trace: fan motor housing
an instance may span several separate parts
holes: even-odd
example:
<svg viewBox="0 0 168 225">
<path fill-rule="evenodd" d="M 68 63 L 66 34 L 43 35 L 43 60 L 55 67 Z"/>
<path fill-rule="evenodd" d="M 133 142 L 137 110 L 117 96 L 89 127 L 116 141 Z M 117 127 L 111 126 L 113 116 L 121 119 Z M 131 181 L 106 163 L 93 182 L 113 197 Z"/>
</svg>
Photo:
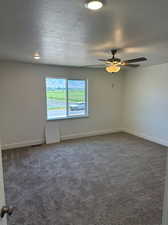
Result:
<svg viewBox="0 0 168 225">
<path fill-rule="evenodd" d="M 110 62 L 117 63 L 121 62 L 121 59 L 117 58 L 112 58 L 108 60 Z"/>
<path fill-rule="evenodd" d="M 113 58 L 115 59 L 112 61 L 118 62 L 116 63 L 121 62 L 121 59 L 117 58 Z"/>
</svg>

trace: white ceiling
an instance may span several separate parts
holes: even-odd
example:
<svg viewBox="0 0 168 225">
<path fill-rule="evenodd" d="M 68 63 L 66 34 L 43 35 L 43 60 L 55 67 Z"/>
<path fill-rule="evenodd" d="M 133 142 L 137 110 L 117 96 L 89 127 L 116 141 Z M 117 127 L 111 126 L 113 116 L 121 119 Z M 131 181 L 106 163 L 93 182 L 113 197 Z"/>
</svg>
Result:
<svg viewBox="0 0 168 225">
<path fill-rule="evenodd" d="M 168 30 L 167 26 L 168 16 L 168 0 L 106 0 L 106 5 L 100 11 L 90 11 L 84 7 L 85 0 L 1 0 L 0 5 L 0 59 L 5 60 L 14 60 L 26 62 L 33 62 L 32 56 L 34 52 L 39 52 L 41 56 L 40 63 L 71 66 L 82 66 L 99 64 L 97 58 L 105 58 L 110 56 L 110 48 L 120 48 L 121 50 L 118 55 L 123 59 L 128 59 L 143 56 L 147 57 L 148 61 L 142 64 L 145 65 L 158 64 L 168 62 Z"/>
</svg>

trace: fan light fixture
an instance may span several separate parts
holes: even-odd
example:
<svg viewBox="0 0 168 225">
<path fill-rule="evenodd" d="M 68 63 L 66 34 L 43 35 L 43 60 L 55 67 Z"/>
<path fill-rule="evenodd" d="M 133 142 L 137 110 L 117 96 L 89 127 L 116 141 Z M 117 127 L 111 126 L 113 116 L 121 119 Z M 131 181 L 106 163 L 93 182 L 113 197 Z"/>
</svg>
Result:
<svg viewBox="0 0 168 225">
<path fill-rule="evenodd" d="M 41 58 L 40 57 L 39 53 L 35 53 L 33 57 L 33 58 L 37 60 Z"/>
<path fill-rule="evenodd" d="M 101 0 L 91 0 L 87 1 L 85 5 L 86 7 L 87 8 L 91 10 L 97 10 L 103 7 L 103 1 Z"/>
<path fill-rule="evenodd" d="M 116 58 L 116 56 L 114 55 L 116 55 L 118 50 L 116 49 L 111 49 L 112 57 L 113 58 L 103 59 L 99 59 L 99 61 L 104 62 L 106 66 L 106 71 L 110 73 L 112 73 L 119 72 L 122 66 L 133 67 L 135 68 L 140 66 L 140 64 L 134 64 L 136 63 L 146 61 L 147 59 L 146 57 L 142 57 L 126 60 L 122 61 L 120 58 Z"/>
<path fill-rule="evenodd" d="M 120 67 L 118 66 L 113 65 L 111 66 L 106 67 L 106 71 L 110 73 L 120 72 L 118 71 L 120 71 Z"/>
</svg>

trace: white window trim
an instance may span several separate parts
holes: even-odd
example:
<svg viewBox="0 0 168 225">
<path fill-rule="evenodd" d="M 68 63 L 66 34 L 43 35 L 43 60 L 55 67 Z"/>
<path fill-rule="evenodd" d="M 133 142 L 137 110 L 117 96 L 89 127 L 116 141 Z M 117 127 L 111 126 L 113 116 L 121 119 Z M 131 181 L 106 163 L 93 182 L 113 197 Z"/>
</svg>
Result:
<svg viewBox="0 0 168 225">
<path fill-rule="evenodd" d="M 46 77 L 45 78 L 45 82 L 44 80 L 45 86 L 45 102 L 46 116 L 46 120 L 49 121 L 63 120 L 72 119 L 78 119 L 87 118 L 89 117 L 88 108 L 89 110 L 88 94 L 88 79 L 76 78 L 59 77 L 51 77 L 53 76 L 49 77 L 48 76 Z M 84 115 L 80 115 L 68 116 L 68 101 L 66 102 L 67 106 L 66 105 L 67 109 L 66 111 L 67 115 L 66 117 L 61 117 L 49 119 L 48 117 L 48 113 L 47 110 L 48 112 L 47 99 L 47 92 L 46 79 L 51 79 L 49 78 L 54 79 L 65 79 L 66 81 L 66 90 L 67 100 L 68 98 L 68 80 L 80 80 L 85 81 L 85 113 Z"/>
</svg>

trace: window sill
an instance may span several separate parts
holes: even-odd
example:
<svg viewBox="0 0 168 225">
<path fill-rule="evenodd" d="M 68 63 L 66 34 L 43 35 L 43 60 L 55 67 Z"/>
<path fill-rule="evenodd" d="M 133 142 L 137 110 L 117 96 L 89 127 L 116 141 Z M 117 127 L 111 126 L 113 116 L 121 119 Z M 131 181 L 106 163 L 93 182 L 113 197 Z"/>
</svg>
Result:
<svg viewBox="0 0 168 225">
<path fill-rule="evenodd" d="M 47 119 L 47 121 L 52 121 L 63 120 L 76 119 L 88 118 L 90 116 L 86 115 L 82 115 L 84 116 L 72 116 L 60 118 Z"/>
</svg>

